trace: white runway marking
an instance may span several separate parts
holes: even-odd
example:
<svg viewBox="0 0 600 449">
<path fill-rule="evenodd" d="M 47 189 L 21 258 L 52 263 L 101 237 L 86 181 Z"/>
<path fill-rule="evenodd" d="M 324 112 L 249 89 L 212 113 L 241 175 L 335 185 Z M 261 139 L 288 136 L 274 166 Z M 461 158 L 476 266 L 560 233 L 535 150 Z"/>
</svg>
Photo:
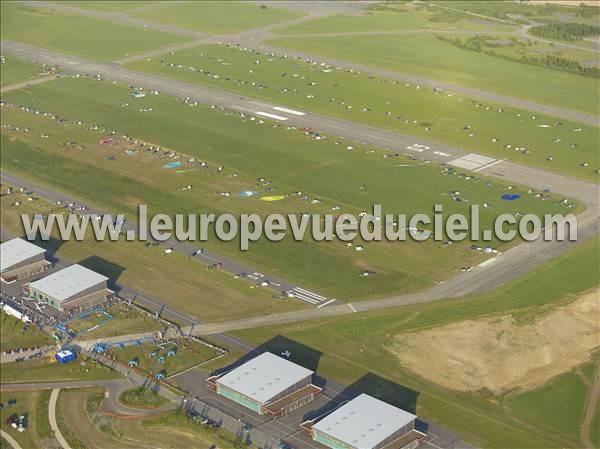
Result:
<svg viewBox="0 0 600 449">
<path fill-rule="evenodd" d="M 497 160 L 493 162 L 477 169 L 475 170 L 476 172 L 481 170 L 489 168 L 493 166 L 502 162 L 504 161 L 502 160 Z"/>
<path fill-rule="evenodd" d="M 492 264 L 498 260 L 494 257 L 483 262 L 478 265 L 480 267 L 484 267 Z"/>
<path fill-rule="evenodd" d="M 276 106 L 271 109 L 273 109 L 282 112 L 291 114 L 293 115 L 302 116 L 306 115 L 306 113 L 299 111 L 294 110 L 278 106 Z"/>
<path fill-rule="evenodd" d="M 288 118 L 281 116 L 265 112 L 259 111 L 257 111 L 256 114 L 257 115 L 263 116 L 269 118 L 277 120 L 284 121 L 288 120 Z"/>
<path fill-rule="evenodd" d="M 318 294 L 299 287 L 292 288 L 292 291 L 296 297 L 302 300 L 310 303 L 317 306 L 321 304 L 326 304 L 330 302 L 327 298 Z"/>
<path fill-rule="evenodd" d="M 348 303 L 349 308 L 355 313 L 358 311 L 353 307 L 353 305 L 351 303 Z"/>
<path fill-rule="evenodd" d="M 333 302 L 337 300 L 335 299 L 330 299 L 330 300 L 317 306 L 317 308 L 321 308 L 324 307 Z"/>
<path fill-rule="evenodd" d="M 491 166 L 502 161 L 503 160 L 497 160 L 493 158 L 473 153 L 471 153 L 458 158 L 451 161 L 447 164 L 474 171 L 477 171 Z"/>
</svg>

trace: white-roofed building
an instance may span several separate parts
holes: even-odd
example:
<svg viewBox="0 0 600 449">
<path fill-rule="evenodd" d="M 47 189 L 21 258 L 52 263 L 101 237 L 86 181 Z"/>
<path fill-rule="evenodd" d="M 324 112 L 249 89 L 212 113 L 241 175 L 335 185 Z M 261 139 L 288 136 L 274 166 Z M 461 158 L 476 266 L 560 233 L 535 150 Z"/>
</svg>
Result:
<svg viewBox="0 0 600 449">
<path fill-rule="evenodd" d="M 45 258 L 45 249 L 40 247 L 21 238 L 15 238 L 0 244 L 0 274 L 3 281 L 8 283 L 13 282 L 19 279 L 23 279 L 43 271 L 51 264 Z"/>
<path fill-rule="evenodd" d="M 425 435 L 414 428 L 417 416 L 366 394 L 361 395 L 343 405 L 311 426 L 312 439 L 333 449 L 377 449 L 388 448 L 392 449 L 415 448 Z"/>
<path fill-rule="evenodd" d="M 322 394 L 322 389 L 312 384 L 312 377 L 314 372 L 283 358 L 267 352 L 258 356 L 222 375 L 207 379 L 207 385 L 219 394 L 244 406 L 262 415 L 265 414 L 276 417 L 287 413 L 313 400 Z"/>
<path fill-rule="evenodd" d="M 106 299 L 114 293 L 108 289 L 107 284 L 108 278 L 102 275 L 80 265 L 75 264 L 47 276 L 39 280 L 32 282 L 28 285 L 29 293 L 30 297 L 48 305 L 60 311 L 68 310 L 77 307 L 88 307 L 100 303 Z"/>
</svg>

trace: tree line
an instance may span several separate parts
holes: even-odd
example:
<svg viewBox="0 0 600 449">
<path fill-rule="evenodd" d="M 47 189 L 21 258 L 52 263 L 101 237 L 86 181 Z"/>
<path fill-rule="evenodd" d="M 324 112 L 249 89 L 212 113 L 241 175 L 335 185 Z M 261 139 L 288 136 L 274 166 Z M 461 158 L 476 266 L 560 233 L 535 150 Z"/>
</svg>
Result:
<svg viewBox="0 0 600 449">
<path fill-rule="evenodd" d="M 554 23 L 532 27 L 529 31 L 536 36 L 568 41 L 580 40 L 589 36 L 596 36 L 600 35 L 600 27 L 592 25 L 577 23 Z"/>
</svg>

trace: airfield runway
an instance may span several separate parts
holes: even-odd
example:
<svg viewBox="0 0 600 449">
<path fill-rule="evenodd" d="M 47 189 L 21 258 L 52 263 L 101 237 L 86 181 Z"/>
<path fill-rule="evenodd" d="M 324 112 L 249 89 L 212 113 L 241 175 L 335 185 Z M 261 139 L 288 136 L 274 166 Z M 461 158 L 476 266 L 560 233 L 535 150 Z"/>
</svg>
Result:
<svg viewBox="0 0 600 449">
<path fill-rule="evenodd" d="M 270 46 L 260 43 L 266 39 L 280 36 L 270 33 L 270 29 L 284 25 L 289 25 L 329 14 L 348 14 L 357 13 L 363 8 L 367 6 L 369 2 L 337 2 L 335 7 L 326 4 L 331 2 L 317 2 L 308 9 L 299 2 L 288 2 L 294 7 L 303 9 L 309 15 L 285 22 L 227 35 L 215 35 L 148 21 L 132 17 L 122 13 L 113 13 L 89 10 L 59 3 L 39 1 L 27 1 L 27 5 L 59 11 L 74 13 L 79 15 L 118 22 L 123 24 L 172 33 L 194 39 L 193 43 L 181 44 L 186 48 L 203 43 L 218 42 L 229 42 L 251 47 L 259 50 L 317 60 L 332 65 L 390 79 L 413 83 L 432 88 L 440 88 L 461 95 L 499 103 L 561 118 L 578 121 L 593 126 L 598 126 L 598 119 L 595 115 L 557 106 L 543 104 L 519 98 L 499 94 L 480 89 L 464 86 L 450 82 L 435 80 L 420 76 L 406 74 L 380 68 L 297 51 Z M 114 62 L 123 63 L 178 49 L 179 45 L 171 49 L 165 48 L 122 59 Z M 489 31 L 489 35 L 506 34 Z M 538 38 L 527 35 L 531 39 L 538 40 Z M 562 43 L 554 43 L 555 46 L 562 46 Z M 525 26 L 520 32 L 527 32 Z M 466 33 L 462 30 L 458 33 Z"/>
<path fill-rule="evenodd" d="M 312 128 L 333 136 L 337 136 L 425 159 L 443 163 L 472 158 L 473 154 L 460 149 L 336 118 L 314 113 L 299 114 L 282 112 L 288 109 L 283 105 L 260 101 L 217 90 L 157 76 L 137 72 L 112 63 L 94 62 L 80 58 L 15 42 L 3 40 L 1 44 L 4 52 L 36 60 L 41 63 L 60 65 L 66 73 L 100 75 L 104 78 L 153 90 L 180 97 L 190 97 L 200 102 L 222 106 L 229 109 L 255 115 L 262 111 L 279 117 L 294 126 Z M 420 293 L 347 304 L 334 303 L 320 308 L 222 323 L 213 328 L 208 324 L 195 328 L 193 332 L 210 333 L 283 322 L 289 322 L 332 315 L 350 313 L 424 302 L 482 292 L 491 290 L 558 256 L 573 246 L 578 242 L 545 242 L 540 240 L 515 246 L 496 258 L 494 262 L 476 267 L 470 272 L 460 273 L 441 284 Z M 524 182 L 538 190 L 546 190 L 582 201 L 587 209 L 578 216 L 579 242 L 593 238 L 598 232 L 599 185 L 502 160 L 477 165 L 478 173 L 519 184 Z M 286 287 L 295 285 L 282 280 L 274 281 Z M 251 267 L 245 267 L 245 273 L 254 273 Z"/>
</svg>

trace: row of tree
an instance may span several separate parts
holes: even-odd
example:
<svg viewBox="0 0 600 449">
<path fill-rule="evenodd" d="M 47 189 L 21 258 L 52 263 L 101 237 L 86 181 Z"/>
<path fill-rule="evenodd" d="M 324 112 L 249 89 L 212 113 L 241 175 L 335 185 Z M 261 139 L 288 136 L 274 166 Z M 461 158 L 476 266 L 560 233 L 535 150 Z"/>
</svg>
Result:
<svg viewBox="0 0 600 449">
<path fill-rule="evenodd" d="M 532 27 L 529 31 L 536 36 L 568 41 L 580 40 L 586 37 L 600 35 L 600 27 L 594 25 L 566 22 L 568 23 L 554 23 Z"/>
<path fill-rule="evenodd" d="M 512 47 L 517 46 L 518 48 L 514 50 L 516 54 L 512 55 L 504 53 L 499 53 L 487 47 L 494 47 L 495 45 L 487 43 L 487 37 L 477 36 L 468 39 L 464 42 L 458 38 L 450 39 L 440 35 L 436 35 L 437 38 L 463 49 L 485 54 L 502 59 L 535 65 L 539 65 L 553 69 L 579 74 L 585 76 L 600 78 L 600 69 L 597 67 L 587 67 L 583 66 L 576 61 L 568 59 L 555 55 L 544 55 L 532 54 L 527 50 L 526 45 L 512 40 L 508 46 Z"/>
</svg>

